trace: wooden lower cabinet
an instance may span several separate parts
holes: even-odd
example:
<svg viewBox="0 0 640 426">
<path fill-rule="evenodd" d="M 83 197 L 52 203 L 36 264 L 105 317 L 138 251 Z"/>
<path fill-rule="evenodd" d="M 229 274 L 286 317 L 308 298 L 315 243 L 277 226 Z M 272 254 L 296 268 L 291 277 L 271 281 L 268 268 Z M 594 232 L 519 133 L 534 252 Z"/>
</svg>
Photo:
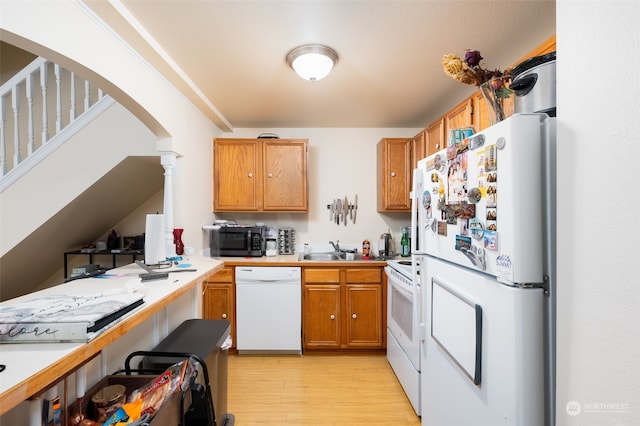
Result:
<svg viewBox="0 0 640 426">
<path fill-rule="evenodd" d="M 383 267 L 348 268 L 350 267 L 330 268 L 315 267 L 303 269 L 303 349 L 347 349 L 351 348 L 372 349 L 383 349 L 385 345 L 383 330 L 385 326 L 383 303 L 384 299 Z"/>
<path fill-rule="evenodd" d="M 303 296 L 304 303 L 303 310 L 303 334 L 304 338 L 303 342 L 304 348 L 339 348 L 341 344 L 341 329 L 340 324 L 341 320 L 340 307 L 340 285 L 322 284 L 305 284 Z"/>
<path fill-rule="evenodd" d="M 203 284 L 203 319 L 221 319 L 228 320 L 231 325 L 231 330 L 230 335 L 232 339 L 232 348 L 236 348 L 235 321 L 235 298 L 234 267 L 226 267 L 207 278 Z"/>
<path fill-rule="evenodd" d="M 303 267 L 302 311 L 303 349 L 331 349 L 338 350 L 361 349 L 384 349 L 386 345 L 385 321 L 386 279 L 382 266 L 349 267 L 319 266 L 317 267 Z M 203 284 L 203 319 L 224 319 L 229 321 L 231 325 L 232 350 L 236 350 L 235 285 L 234 266 L 228 266 L 206 278 Z"/>
<path fill-rule="evenodd" d="M 382 280 L 383 272 L 382 268 L 346 268 L 345 273 L 345 318 L 346 332 L 344 341 L 347 347 L 383 347 L 383 291 Z"/>
</svg>

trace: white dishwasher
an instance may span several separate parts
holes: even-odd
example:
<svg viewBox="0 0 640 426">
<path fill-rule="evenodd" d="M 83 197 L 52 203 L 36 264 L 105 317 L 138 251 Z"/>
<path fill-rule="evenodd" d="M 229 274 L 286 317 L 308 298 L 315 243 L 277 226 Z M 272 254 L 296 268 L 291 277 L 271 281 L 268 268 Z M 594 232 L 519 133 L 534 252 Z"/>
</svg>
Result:
<svg viewBox="0 0 640 426">
<path fill-rule="evenodd" d="M 240 354 L 255 353 L 301 353 L 301 267 L 272 267 L 238 266 L 235 270 L 236 294 L 236 346 Z"/>
</svg>

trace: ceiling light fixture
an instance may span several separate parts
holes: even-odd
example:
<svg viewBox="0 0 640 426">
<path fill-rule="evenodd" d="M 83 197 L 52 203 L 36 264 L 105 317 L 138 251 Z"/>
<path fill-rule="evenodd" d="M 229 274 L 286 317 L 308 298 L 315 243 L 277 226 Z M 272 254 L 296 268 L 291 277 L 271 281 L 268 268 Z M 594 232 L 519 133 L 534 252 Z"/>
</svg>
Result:
<svg viewBox="0 0 640 426">
<path fill-rule="evenodd" d="M 326 77 L 337 62 L 338 58 L 336 51 L 327 46 L 315 44 L 310 44 L 297 47 L 288 52 L 286 56 L 286 60 L 290 67 L 301 77 L 306 80 L 314 82 Z"/>
</svg>

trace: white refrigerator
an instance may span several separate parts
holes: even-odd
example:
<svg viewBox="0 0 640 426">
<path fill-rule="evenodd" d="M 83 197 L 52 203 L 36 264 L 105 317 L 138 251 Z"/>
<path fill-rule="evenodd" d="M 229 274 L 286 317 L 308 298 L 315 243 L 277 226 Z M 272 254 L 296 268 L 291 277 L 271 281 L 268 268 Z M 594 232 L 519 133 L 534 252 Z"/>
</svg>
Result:
<svg viewBox="0 0 640 426">
<path fill-rule="evenodd" d="M 417 229 L 420 249 L 425 255 L 421 265 L 424 324 L 421 401 L 423 425 L 515 425 L 553 425 L 554 337 L 554 242 L 555 122 L 543 114 L 517 114 L 456 145 L 447 148 L 420 161 L 418 165 L 422 178 L 422 194 L 414 192 L 413 197 L 417 204 Z"/>
</svg>

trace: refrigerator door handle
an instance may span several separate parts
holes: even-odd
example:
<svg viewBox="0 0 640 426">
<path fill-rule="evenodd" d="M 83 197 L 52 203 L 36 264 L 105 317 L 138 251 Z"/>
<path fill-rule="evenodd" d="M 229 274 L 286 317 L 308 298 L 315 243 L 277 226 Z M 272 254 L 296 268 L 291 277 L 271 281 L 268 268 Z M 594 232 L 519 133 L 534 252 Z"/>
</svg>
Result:
<svg viewBox="0 0 640 426">
<path fill-rule="evenodd" d="M 464 249 L 464 248 L 460 250 L 471 262 L 474 266 L 483 271 L 486 271 L 487 266 L 486 262 L 485 249 L 477 246 L 473 246 L 469 249 Z"/>
</svg>

